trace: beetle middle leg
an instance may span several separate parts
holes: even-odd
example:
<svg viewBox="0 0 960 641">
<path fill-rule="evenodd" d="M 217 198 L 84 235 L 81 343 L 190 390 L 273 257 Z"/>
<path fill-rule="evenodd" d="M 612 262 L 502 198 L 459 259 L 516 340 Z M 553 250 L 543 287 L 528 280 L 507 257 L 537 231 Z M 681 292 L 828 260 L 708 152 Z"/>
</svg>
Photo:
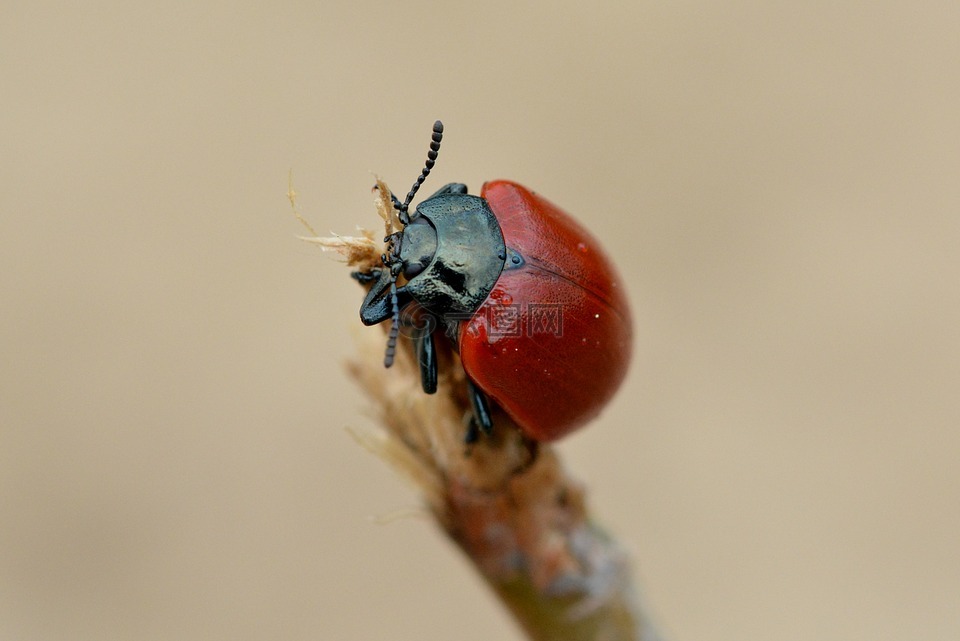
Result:
<svg viewBox="0 0 960 641">
<path fill-rule="evenodd" d="M 381 274 L 381 268 L 375 268 L 368 271 L 354 271 L 350 273 L 350 276 L 361 284 L 368 284 L 379 279 Z"/>
<path fill-rule="evenodd" d="M 474 383 L 467 378 L 467 390 L 473 413 L 469 423 L 468 429 L 464 441 L 469 444 L 477 441 L 481 432 L 488 437 L 492 433 L 493 427 L 491 412 L 489 401 L 485 394 L 474 385 Z"/>
<path fill-rule="evenodd" d="M 421 325 L 413 324 L 414 329 L 412 339 L 420 371 L 422 388 L 425 393 L 432 394 L 437 391 L 438 373 L 437 353 L 433 333 L 435 322 L 432 316 L 420 317 Z"/>
</svg>

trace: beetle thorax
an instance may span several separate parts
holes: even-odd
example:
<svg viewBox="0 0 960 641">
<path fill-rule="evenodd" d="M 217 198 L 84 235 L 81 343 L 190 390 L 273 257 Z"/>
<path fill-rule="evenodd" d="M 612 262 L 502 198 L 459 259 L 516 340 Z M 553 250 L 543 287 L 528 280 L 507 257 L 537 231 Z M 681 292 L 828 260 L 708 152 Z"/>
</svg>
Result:
<svg viewBox="0 0 960 641">
<path fill-rule="evenodd" d="M 470 314 L 480 306 L 492 289 L 503 267 L 506 254 L 501 231 L 496 219 L 486 202 L 481 198 L 464 194 L 443 194 L 423 201 L 409 224 L 403 230 L 398 259 L 403 261 L 404 274 L 408 280 L 405 290 L 420 304 L 440 316 Z"/>
</svg>

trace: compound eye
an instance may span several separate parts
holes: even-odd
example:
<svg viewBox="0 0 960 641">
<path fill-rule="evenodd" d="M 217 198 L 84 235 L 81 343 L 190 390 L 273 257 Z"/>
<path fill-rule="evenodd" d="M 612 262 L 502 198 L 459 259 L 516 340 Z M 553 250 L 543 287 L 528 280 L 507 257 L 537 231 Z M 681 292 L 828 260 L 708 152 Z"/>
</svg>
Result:
<svg viewBox="0 0 960 641">
<path fill-rule="evenodd" d="M 417 262 L 413 263 L 409 263 L 404 266 L 403 274 L 406 279 L 409 280 L 420 274 L 424 268 L 424 264 Z"/>
<path fill-rule="evenodd" d="M 403 275 L 408 280 L 414 278 L 425 270 L 430 265 L 437 250 L 437 235 L 432 225 L 423 217 L 418 217 L 404 228 L 399 256 L 403 262 Z"/>
</svg>

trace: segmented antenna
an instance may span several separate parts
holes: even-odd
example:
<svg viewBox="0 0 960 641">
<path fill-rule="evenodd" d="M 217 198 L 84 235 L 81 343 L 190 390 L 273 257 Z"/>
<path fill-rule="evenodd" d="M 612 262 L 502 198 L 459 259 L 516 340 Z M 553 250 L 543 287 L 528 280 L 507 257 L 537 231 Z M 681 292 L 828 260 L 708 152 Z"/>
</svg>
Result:
<svg viewBox="0 0 960 641">
<path fill-rule="evenodd" d="M 387 368 L 391 367 L 394 361 L 399 331 L 399 321 L 400 321 L 398 304 L 395 281 L 391 282 L 390 292 L 392 311 L 392 323 L 388 338 L 384 361 L 384 366 Z"/>
<path fill-rule="evenodd" d="M 391 248 L 389 257 L 385 254 L 381 256 L 381 260 L 391 272 L 390 293 L 390 301 L 392 310 L 392 321 L 387 343 L 384 360 L 385 367 L 389 368 L 394 363 L 399 332 L 400 316 L 397 295 L 396 280 L 400 271 L 401 263 L 393 248 Z M 394 206 L 399 212 L 399 220 L 404 226 L 410 223 L 408 208 L 418 190 L 434 166 L 438 155 L 443 133 L 443 124 L 438 119 L 434 124 L 431 142 L 424 168 L 412 187 L 402 204 L 391 191 L 390 197 Z M 386 237 L 383 242 L 389 242 L 395 235 L 398 239 L 401 234 L 397 233 Z"/>
<path fill-rule="evenodd" d="M 404 202 L 400 204 L 398 208 L 400 221 L 405 225 L 410 223 L 410 218 L 408 212 L 408 208 L 415 195 L 435 164 L 439 151 L 443 133 L 443 123 L 438 119 L 434 124 L 431 142 L 424 168 L 416 181 L 415 181 Z"/>
</svg>

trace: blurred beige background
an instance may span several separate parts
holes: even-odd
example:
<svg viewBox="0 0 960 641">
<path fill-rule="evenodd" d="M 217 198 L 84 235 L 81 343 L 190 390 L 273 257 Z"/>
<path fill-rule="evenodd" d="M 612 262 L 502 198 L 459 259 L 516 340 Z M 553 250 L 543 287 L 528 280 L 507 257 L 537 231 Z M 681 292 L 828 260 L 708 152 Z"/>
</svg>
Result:
<svg viewBox="0 0 960 641">
<path fill-rule="evenodd" d="M 673 640 L 956 639 L 960 637 L 960 120 L 960 6 L 955 2 L 520 3 L 320 2 L 253 4 L 5 3 L 0 12 L 0 337 L 0 640 L 518 639 L 522 637 L 456 552 L 421 518 L 375 524 L 370 519 L 418 505 L 411 489 L 350 439 L 344 427 L 369 424 L 364 397 L 342 374 L 361 296 L 342 268 L 305 243 L 285 197 L 291 167 L 304 213 L 323 232 L 374 223 L 371 171 L 403 191 L 419 170 L 434 118 L 448 125 L 443 152 L 426 191 L 456 179 L 477 190 L 485 179 L 508 176 L 535 188 L 589 224 L 627 275 L 638 335 L 632 375 L 599 424 L 561 444 L 572 469 L 589 484 L 596 512 L 634 556 L 650 603 Z"/>
</svg>

